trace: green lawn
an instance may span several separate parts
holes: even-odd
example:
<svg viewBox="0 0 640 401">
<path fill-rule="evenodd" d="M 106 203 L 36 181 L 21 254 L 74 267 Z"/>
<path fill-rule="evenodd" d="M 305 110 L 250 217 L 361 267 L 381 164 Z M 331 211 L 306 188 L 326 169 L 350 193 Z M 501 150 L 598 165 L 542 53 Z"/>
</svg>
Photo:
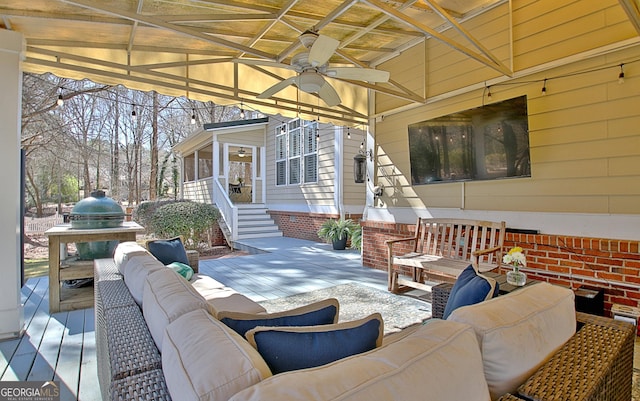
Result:
<svg viewBox="0 0 640 401">
<path fill-rule="evenodd" d="M 48 258 L 42 258 L 40 259 L 24 259 L 24 272 L 25 280 L 33 277 L 48 276 Z"/>
</svg>

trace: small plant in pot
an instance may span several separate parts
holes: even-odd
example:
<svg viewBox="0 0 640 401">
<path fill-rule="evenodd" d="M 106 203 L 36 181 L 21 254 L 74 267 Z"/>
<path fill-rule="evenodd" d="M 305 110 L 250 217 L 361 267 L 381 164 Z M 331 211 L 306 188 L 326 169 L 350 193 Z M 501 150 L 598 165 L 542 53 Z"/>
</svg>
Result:
<svg viewBox="0 0 640 401">
<path fill-rule="evenodd" d="M 329 219 L 324 222 L 318 232 L 318 236 L 322 239 L 332 243 L 334 250 L 343 250 L 346 248 L 346 244 L 352 233 L 357 229 L 358 225 L 353 220 L 347 219 Z"/>
</svg>

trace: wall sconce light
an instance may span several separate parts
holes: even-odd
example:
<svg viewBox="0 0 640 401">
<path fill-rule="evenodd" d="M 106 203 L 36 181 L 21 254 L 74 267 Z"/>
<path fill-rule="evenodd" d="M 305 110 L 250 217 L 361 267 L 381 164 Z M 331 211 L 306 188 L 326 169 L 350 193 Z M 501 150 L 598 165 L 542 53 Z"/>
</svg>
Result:
<svg viewBox="0 0 640 401">
<path fill-rule="evenodd" d="M 366 157 L 364 153 L 359 153 L 354 156 L 354 179 L 355 183 L 364 183 L 366 178 Z"/>
<path fill-rule="evenodd" d="M 384 192 L 384 186 L 380 185 L 378 185 L 374 187 L 373 192 L 375 198 L 378 198 L 382 196 Z"/>
</svg>

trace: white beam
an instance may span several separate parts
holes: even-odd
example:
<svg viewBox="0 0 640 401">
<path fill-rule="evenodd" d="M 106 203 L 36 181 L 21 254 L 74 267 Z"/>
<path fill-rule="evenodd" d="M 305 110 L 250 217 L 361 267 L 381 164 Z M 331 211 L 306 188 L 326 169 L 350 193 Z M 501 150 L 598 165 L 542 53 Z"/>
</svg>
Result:
<svg viewBox="0 0 640 401">
<path fill-rule="evenodd" d="M 0 199 L 0 219 L 2 227 L 0 231 L 0 252 L 2 256 L 0 288 L 0 339 L 12 338 L 21 334 L 24 322 L 21 300 L 21 263 L 22 259 L 21 244 L 21 229 L 20 206 L 22 202 L 21 195 L 21 163 L 20 148 L 22 80 L 21 60 L 24 54 L 25 43 L 22 35 L 13 31 L 0 30 L 0 86 L 3 96 L 0 97 L 0 119 L 3 125 L 0 152 L 3 166 L 1 173 L 3 195 Z"/>
</svg>

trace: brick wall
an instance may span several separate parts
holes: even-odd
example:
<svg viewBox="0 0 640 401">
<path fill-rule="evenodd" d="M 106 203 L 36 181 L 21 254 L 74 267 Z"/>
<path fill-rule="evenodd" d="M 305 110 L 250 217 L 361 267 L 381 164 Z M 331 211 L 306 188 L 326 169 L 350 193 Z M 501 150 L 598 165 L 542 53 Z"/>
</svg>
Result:
<svg viewBox="0 0 640 401">
<path fill-rule="evenodd" d="M 215 223 L 211 230 L 211 245 L 214 246 L 218 246 L 227 245 L 227 244 L 221 229 L 218 223 Z"/>
<path fill-rule="evenodd" d="M 531 278 L 570 287 L 575 289 L 582 285 L 604 289 L 605 297 L 605 314 L 610 316 L 611 305 L 615 303 L 637 307 L 640 306 L 640 241 L 634 241 L 552 235 L 506 233 L 504 252 L 514 246 L 522 246 L 527 258 L 527 274 Z M 363 265 L 387 271 L 387 249 L 385 240 L 412 236 L 415 228 L 414 224 L 400 224 L 369 221 L 363 223 Z"/>
<path fill-rule="evenodd" d="M 324 242 L 317 236 L 317 232 L 320 228 L 323 222 L 330 218 L 337 219 L 339 215 L 311 213 L 295 212 L 273 211 L 267 211 L 282 232 L 284 236 L 318 242 Z M 362 215 L 352 215 L 344 216 L 358 222 Z"/>
</svg>

